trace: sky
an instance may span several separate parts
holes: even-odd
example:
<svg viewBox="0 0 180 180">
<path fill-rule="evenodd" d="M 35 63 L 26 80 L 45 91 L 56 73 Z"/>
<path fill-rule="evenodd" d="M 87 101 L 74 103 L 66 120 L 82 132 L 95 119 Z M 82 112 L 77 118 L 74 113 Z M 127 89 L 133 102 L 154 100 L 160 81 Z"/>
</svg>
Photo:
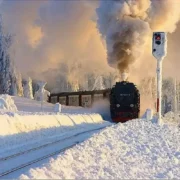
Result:
<svg viewBox="0 0 180 180">
<path fill-rule="evenodd" d="M 73 83 L 76 79 L 79 82 L 83 81 L 85 77 L 88 73 L 93 73 L 97 75 L 106 74 L 110 72 L 114 72 L 108 63 L 106 40 L 99 30 L 97 21 L 98 17 L 96 11 L 99 6 L 98 1 L 58 1 L 38 0 L 34 1 L 26 0 L 4 0 L 1 4 L 0 9 L 2 16 L 5 31 L 14 35 L 14 42 L 11 51 L 13 59 L 18 68 L 24 76 L 32 76 L 33 78 L 44 79 L 51 82 L 60 75 L 66 76 L 69 81 Z M 145 47 L 139 60 L 134 63 L 129 74 L 129 79 L 135 82 L 139 82 L 142 77 L 151 76 L 155 76 L 156 68 L 156 61 L 151 54 L 151 42 L 150 39 Z M 178 59 L 180 53 L 178 49 L 180 29 L 179 24 L 175 32 L 176 33 L 168 34 L 168 54 L 164 61 L 164 76 L 168 76 L 179 77 L 179 71 L 178 67 L 180 62 Z M 180 6 L 180 1 L 178 4 L 176 0 L 177 7 Z M 64 69 L 64 65 L 69 68 Z"/>
</svg>

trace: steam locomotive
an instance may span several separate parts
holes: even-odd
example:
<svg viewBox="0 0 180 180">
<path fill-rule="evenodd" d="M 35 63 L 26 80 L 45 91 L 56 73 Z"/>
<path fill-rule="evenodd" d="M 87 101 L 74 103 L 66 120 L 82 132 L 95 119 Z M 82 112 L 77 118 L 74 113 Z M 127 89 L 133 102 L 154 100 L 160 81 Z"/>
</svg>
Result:
<svg viewBox="0 0 180 180">
<path fill-rule="evenodd" d="M 117 82 L 115 85 L 111 90 L 110 95 L 110 111 L 111 117 L 113 121 L 114 122 L 119 123 L 117 122 L 122 122 L 122 123 L 132 119 L 138 118 L 139 117 L 140 109 L 140 95 L 139 91 L 136 86 L 132 83 L 125 81 L 121 81 L 123 82 Z"/>
</svg>

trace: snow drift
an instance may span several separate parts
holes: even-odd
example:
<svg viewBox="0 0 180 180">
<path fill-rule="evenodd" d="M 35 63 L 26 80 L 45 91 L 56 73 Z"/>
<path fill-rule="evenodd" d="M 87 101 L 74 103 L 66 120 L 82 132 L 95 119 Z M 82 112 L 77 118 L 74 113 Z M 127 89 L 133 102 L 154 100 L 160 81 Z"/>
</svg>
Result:
<svg viewBox="0 0 180 180">
<path fill-rule="evenodd" d="M 60 126 L 64 127 L 69 127 L 81 125 L 84 123 L 88 124 L 95 123 L 102 123 L 103 121 L 102 117 L 98 114 L 88 114 L 80 115 L 82 114 L 77 115 L 69 114 L 49 115 L 34 115 L 20 116 L 15 114 L 14 116 L 0 115 L 0 124 L 3 124 L 3 128 L 0 128 L 0 135 L 3 136 L 12 135 L 20 133 L 27 133 L 33 131 L 37 131 L 42 129 L 60 127 Z"/>
<path fill-rule="evenodd" d="M 61 138 L 65 136 L 70 136 L 84 131 L 89 130 L 95 129 L 99 127 L 105 127 L 111 123 L 103 121 L 102 117 L 98 114 L 70 114 L 48 115 L 28 115 L 20 116 L 16 114 L 12 115 L 0 115 L 0 122 L 1 126 L 0 131 L 0 157 L 8 153 L 12 153 L 18 151 L 23 147 L 27 148 L 30 147 L 45 143 L 49 140 L 53 138 Z"/>
<path fill-rule="evenodd" d="M 11 96 L 10 96 L 6 94 L 2 94 L 4 95 L 0 95 L 0 109 L 13 111 L 17 111 L 17 108 L 14 102 L 14 101 Z"/>
<path fill-rule="evenodd" d="M 94 136 L 88 140 L 60 154 L 56 159 L 52 158 L 49 162 L 41 167 L 35 169 L 31 169 L 26 175 L 21 175 L 19 179 L 156 179 L 160 178 L 165 179 L 180 179 L 180 132 L 178 128 L 174 126 L 165 125 L 161 126 L 151 123 L 150 121 L 134 120 L 124 124 L 120 124 L 109 127 Z"/>
</svg>

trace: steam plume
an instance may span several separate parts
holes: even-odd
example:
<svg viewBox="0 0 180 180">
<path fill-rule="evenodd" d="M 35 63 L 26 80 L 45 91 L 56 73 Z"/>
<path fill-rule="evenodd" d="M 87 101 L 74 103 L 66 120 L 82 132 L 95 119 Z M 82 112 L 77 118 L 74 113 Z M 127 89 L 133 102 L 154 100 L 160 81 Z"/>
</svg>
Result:
<svg viewBox="0 0 180 180">
<path fill-rule="evenodd" d="M 102 36 L 106 40 L 108 60 L 109 65 L 119 69 L 121 73 L 129 71 L 131 66 L 135 61 L 139 59 L 145 49 L 146 43 L 152 41 L 148 41 L 150 36 L 152 35 L 152 31 L 161 31 L 172 32 L 176 29 L 176 25 L 180 18 L 180 11 L 177 5 L 177 1 L 167 0 L 118 0 L 104 1 L 102 0 L 98 9 L 97 8 L 98 22 L 98 27 L 100 32 Z"/>
<path fill-rule="evenodd" d="M 48 81 L 48 84 L 52 82 L 54 87 L 56 77 L 58 80 L 60 75 L 67 79 L 70 83 L 83 82 L 87 73 L 94 73 L 101 74 L 105 73 L 110 69 L 106 61 L 106 51 L 102 43 L 98 29 L 96 27 L 96 21 L 92 20 L 95 15 L 96 3 L 89 4 L 87 1 L 58 1 L 54 0 L 50 1 L 33 1 L 29 0 L 21 1 L 16 0 L 10 1 L 4 0 L 1 7 L 1 11 L 3 16 L 3 20 L 6 27 L 6 30 L 12 34 L 15 34 L 17 42 L 14 46 L 15 55 L 13 56 L 16 64 L 23 74 L 31 72 L 30 76 L 35 76 L 39 79 Z M 46 80 L 45 78 L 44 72 L 46 72 Z M 67 69 L 62 67 L 66 65 Z"/>
</svg>

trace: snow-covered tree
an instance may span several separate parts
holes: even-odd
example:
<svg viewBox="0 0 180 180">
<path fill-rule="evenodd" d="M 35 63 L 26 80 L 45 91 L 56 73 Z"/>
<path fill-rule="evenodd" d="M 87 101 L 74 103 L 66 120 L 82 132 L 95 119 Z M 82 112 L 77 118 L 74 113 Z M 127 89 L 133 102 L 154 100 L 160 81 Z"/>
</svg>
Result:
<svg viewBox="0 0 180 180">
<path fill-rule="evenodd" d="M 39 83 L 38 85 L 39 81 L 37 80 L 32 80 L 32 85 L 33 93 L 33 97 L 35 94 L 39 89 Z"/>
<path fill-rule="evenodd" d="M 33 93 L 32 84 L 32 80 L 29 76 L 28 80 L 23 80 L 23 89 L 24 97 L 31 99 L 33 99 Z"/>
<path fill-rule="evenodd" d="M 101 90 L 105 89 L 103 80 L 102 76 L 98 76 L 96 79 L 92 90 Z"/>
<path fill-rule="evenodd" d="M 8 52 L 8 50 L 11 44 L 11 40 L 10 36 L 4 36 L 2 25 L 2 22 L 0 17 L 0 94 L 9 94 L 10 92 L 11 81 L 10 70 L 10 58 Z"/>
<path fill-rule="evenodd" d="M 163 100 L 162 104 L 163 103 L 162 109 L 163 107 L 163 113 L 166 113 L 170 111 L 173 111 L 174 107 L 173 108 L 174 104 L 174 98 L 175 94 L 174 89 L 174 85 L 173 78 L 165 78 L 167 79 L 163 79 L 162 92 L 162 97 L 163 95 L 162 102 Z"/>
<path fill-rule="evenodd" d="M 153 110 L 154 112 L 156 109 L 156 88 L 155 77 L 148 77 L 143 79 L 142 79 L 139 85 L 138 86 L 139 92 L 140 90 L 141 99 L 141 103 L 140 108 L 141 106 L 141 112 L 145 112 L 147 108 L 149 108 Z"/>
<path fill-rule="evenodd" d="M 71 89 L 74 93 L 75 92 L 79 91 L 79 83 L 77 79 L 76 81 L 74 80 L 75 81 L 71 83 Z"/>
<path fill-rule="evenodd" d="M 0 16 L 0 94 L 6 94 L 13 95 L 17 95 L 17 84 L 16 69 L 11 56 L 10 55 L 10 49 L 13 41 L 12 36 L 12 35 L 5 33 L 4 33 L 2 21 L 2 19 Z"/>
<path fill-rule="evenodd" d="M 19 95 L 18 94 L 18 90 L 16 89 L 18 88 L 17 85 L 18 87 L 17 82 L 18 84 L 17 80 L 18 82 L 17 77 L 18 75 L 14 64 L 13 63 L 11 59 L 10 61 L 10 65 L 11 63 L 10 70 L 10 81 L 11 85 L 10 86 L 10 90 L 9 94 L 15 96 Z"/>
<path fill-rule="evenodd" d="M 20 72 L 18 72 L 17 75 L 17 95 L 21 97 L 24 96 L 23 91 L 22 80 L 22 76 Z"/>
<path fill-rule="evenodd" d="M 95 74 L 91 73 L 89 73 L 86 78 L 87 78 L 87 90 L 92 90 L 94 86 L 96 76 L 95 78 Z"/>
<path fill-rule="evenodd" d="M 104 80 L 104 84 L 106 88 L 112 88 L 118 80 L 119 81 L 121 80 L 119 78 L 120 76 L 118 71 L 112 71 L 114 72 L 109 72 L 107 75 L 103 76 Z"/>
<path fill-rule="evenodd" d="M 7 66 L 8 66 L 6 62 L 5 64 L 5 59 L 4 55 L 5 56 L 3 51 L 1 49 L 0 62 L 0 94 L 9 94 L 10 88 L 10 78 L 8 73 L 7 72 Z"/>
<path fill-rule="evenodd" d="M 48 91 L 44 88 L 46 84 L 46 82 L 39 81 L 38 83 L 37 81 L 37 83 L 39 87 L 37 91 L 35 92 L 34 99 L 38 101 L 45 101 L 43 102 L 48 101 L 49 98 L 48 97 L 50 96 L 50 92 Z"/>
</svg>

